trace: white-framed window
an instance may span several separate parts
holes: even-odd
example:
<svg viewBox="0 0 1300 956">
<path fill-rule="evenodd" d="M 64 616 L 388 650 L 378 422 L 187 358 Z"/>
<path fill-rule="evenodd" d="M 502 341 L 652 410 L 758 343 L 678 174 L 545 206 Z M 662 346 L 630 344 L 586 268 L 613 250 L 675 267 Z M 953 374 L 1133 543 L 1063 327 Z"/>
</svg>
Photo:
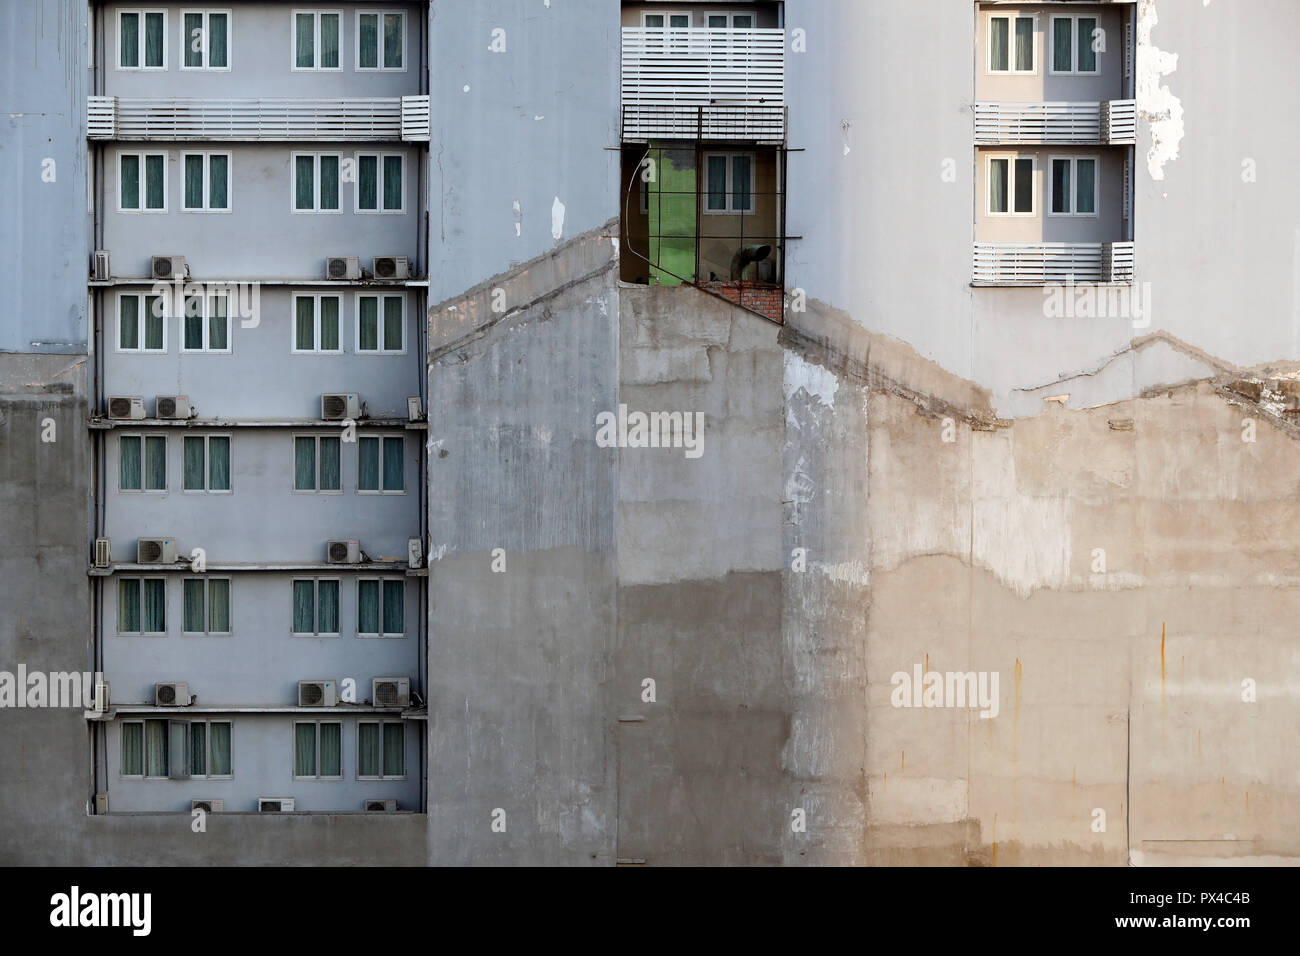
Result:
<svg viewBox="0 0 1300 956">
<path fill-rule="evenodd" d="M 398 214 L 405 212 L 404 199 L 404 154 L 372 153 L 356 153 L 355 212 L 374 214 Z"/>
<path fill-rule="evenodd" d="M 170 722 L 165 719 L 148 719 L 142 720 L 123 721 L 121 725 L 121 758 L 119 773 L 120 777 L 149 778 L 169 778 Z"/>
<path fill-rule="evenodd" d="M 1102 40 L 1095 16 L 1051 16 L 1051 39 L 1050 72 L 1054 74 L 1089 75 L 1099 75 L 1097 54 L 1101 50 Z"/>
<path fill-rule="evenodd" d="M 357 11 L 355 71 L 383 71 L 404 72 L 406 68 L 404 56 L 405 36 L 405 12 L 392 10 L 368 11 Z"/>
<path fill-rule="evenodd" d="M 380 578 L 358 578 L 357 583 L 357 637 L 405 638 L 405 578 L 384 577 Z"/>
<path fill-rule="evenodd" d="M 703 158 L 704 168 L 704 187 L 703 210 L 707 215 L 733 214 L 753 212 L 753 184 L 755 160 L 752 153 L 706 153 Z"/>
<path fill-rule="evenodd" d="M 118 152 L 118 213 L 163 213 L 167 212 L 167 199 L 168 157 L 166 153 L 156 152 Z"/>
<path fill-rule="evenodd" d="M 225 291 L 212 291 L 205 294 L 187 297 L 185 301 L 185 313 L 180 320 L 181 334 L 180 351 L 188 353 L 231 353 L 229 297 Z"/>
<path fill-rule="evenodd" d="M 160 636 L 166 634 L 166 579 L 162 577 L 123 577 L 118 579 L 118 633 L 124 635 L 147 635 Z"/>
<path fill-rule="evenodd" d="M 357 724 L 358 737 L 357 770 L 358 779 L 392 780 L 405 779 L 405 723 L 401 721 L 360 720 Z"/>
<path fill-rule="evenodd" d="M 293 293 L 292 298 L 294 321 L 292 327 L 291 351 L 295 354 L 319 353 L 328 354 L 341 354 L 343 350 L 341 342 L 341 295 L 325 293 Z"/>
<path fill-rule="evenodd" d="M 341 470 L 341 437 L 326 435 L 293 435 L 294 463 L 294 493 L 340 493 L 342 489 Z"/>
<path fill-rule="evenodd" d="M 118 11 L 118 70 L 167 70 L 166 50 L 167 46 L 167 11 L 163 9 L 124 9 Z"/>
<path fill-rule="evenodd" d="M 357 321 L 356 350 L 359 354 L 404 354 L 406 350 L 405 343 L 405 294 L 399 293 L 384 294 L 358 293 L 356 297 Z"/>
<path fill-rule="evenodd" d="M 229 9 L 221 10 L 204 10 L 182 9 L 180 13 L 181 19 L 181 70 L 194 70 L 228 71 L 230 67 L 230 48 L 232 13 Z"/>
<path fill-rule="evenodd" d="M 167 453 L 167 437 L 162 435 L 138 434 L 123 434 L 118 436 L 119 492 L 166 492 Z"/>
<path fill-rule="evenodd" d="M 1081 157 L 1077 156 L 1065 157 L 1051 156 L 1049 160 L 1049 199 L 1046 212 L 1051 216 L 1093 217 L 1098 216 L 1098 160 L 1096 156 Z"/>
<path fill-rule="evenodd" d="M 204 577 L 187 577 L 182 580 L 182 634 L 187 635 L 229 635 L 231 631 L 231 578 Z"/>
<path fill-rule="evenodd" d="M 405 438 L 400 435 L 370 435 L 357 438 L 358 460 L 357 491 L 361 494 L 405 494 Z"/>
<path fill-rule="evenodd" d="M 293 152 L 291 156 L 291 210 L 295 213 L 341 213 L 339 186 L 340 162 L 339 155 L 332 153 L 309 153 Z"/>
<path fill-rule="evenodd" d="M 691 17 L 690 13 L 671 14 L 642 12 L 641 17 L 642 27 L 648 29 L 686 29 L 691 27 Z"/>
<path fill-rule="evenodd" d="M 340 721 L 319 720 L 315 721 L 295 721 L 294 729 L 293 779 L 310 779 L 341 780 L 343 776 L 341 757 L 341 731 L 342 725 Z"/>
<path fill-rule="evenodd" d="M 1036 159 L 1032 156 L 1005 155 L 987 157 L 986 171 L 987 214 L 991 216 L 1032 216 L 1036 214 L 1037 205 L 1035 199 Z"/>
<path fill-rule="evenodd" d="M 342 12 L 338 10 L 310 10 L 296 9 L 291 12 L 291 68 L 295 71 L 341 70 L 341 34 Z"/>
<path fill-rule="evenodd" d="M 227 720 L 191 720 L 190 725 L 190 776 L 201 778 L 233 778 L 232 722 Z"/>
<path fill-rule="evenodd" d="M 210 212 L 227 213 L 231 212 L 230 193 L 232 153 L 228 151 L 213 152 L 183 152 L 182 157 L 182 212 Z"/>
<path fill-rule="evenodd" d="M 291 633 L 295 635 L 326 636 L 338 636 L 340 632 L 340 580 L 336 578 L 299 578 L 292 581 L 292 616 Z"/>
<path fill-rule="evenodd" d="M 753 13 L 734 13 L 721 12 L 717 13 L 707 13 L 705 20 L 706 27 L 714 30 L 737 29 L 751 29 L 755 26 Z"/>
<path fill-rule="evenodd" d="M 183 440 L 183 492 L 227 493 L 231 492 L 231 437 L 227 435 L 184 435 Z"/>
<path fill-rule="evenodd" d="M 164 296 L 153 294 L 120 292 L 118 296 L 118 329 L 116 339 L 116 352 L 142 352 L 163 353 L 167 351 L 167 326 Z"/>
<path fill-rule="evenodd" d="M 987 72 L 992 73 L 1021 74 L 1037 74 L 1036 51 L 1037 17 L 1033 15 L 991 14 L 986 19 Z"/>
</svg>

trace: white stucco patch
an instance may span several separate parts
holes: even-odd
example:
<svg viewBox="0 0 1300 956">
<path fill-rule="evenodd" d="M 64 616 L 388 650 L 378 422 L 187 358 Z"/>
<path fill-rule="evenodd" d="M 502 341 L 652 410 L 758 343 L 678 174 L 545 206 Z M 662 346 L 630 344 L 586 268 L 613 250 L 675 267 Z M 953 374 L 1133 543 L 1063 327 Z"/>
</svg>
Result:
<svg viewBox="0 0 1300 956">
<path fill-rule="evenodd" d="M 1151 33 L 1158 21 L 1155 0 L 1141 0 L 1138 10 L 1135 90 L 1137 111 L 1148 120 L 1152 142 L 1147 154 L 1147 169 L 1153 180 L 1164 180 L 1164 164 L 1177 158 L 1180 144 L 1184 134 L 1183 109 L 1180 99 L 1172 94 L 1168 86 L 1161 85 L 1161 78 L 1175 72 L 1178 64 L 1178 54 L 1162 51 L 1151 43 Z"/>
<path fill-rule="evenodd" d="M 565 206 L 556 195 L 553 203 L 552 210 L 552 227 L 551 232 L 554 240 L 558 241 L 562 237 L 565 212 Z"/>
<path fill-rule="evenodd" d="M 833 409 L 835 396 L 839 386 L 838 379 L 833 372 L 823 366 L 807 362 L 799 355 L 787 350 L 784 354 L 784 367 L 783 390 L 786 401 L 799 390 L 803 389 L 808 395 L 818 398 L 822 404 Z"/>
</svg>

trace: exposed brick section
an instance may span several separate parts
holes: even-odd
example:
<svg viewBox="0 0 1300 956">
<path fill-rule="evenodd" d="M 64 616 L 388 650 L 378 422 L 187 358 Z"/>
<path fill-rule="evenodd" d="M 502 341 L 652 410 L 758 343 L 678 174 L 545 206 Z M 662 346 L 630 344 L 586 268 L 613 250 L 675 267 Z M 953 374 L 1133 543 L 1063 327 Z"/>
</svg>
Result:
<svg viewBox="0 0 1300 956">
<path fill-rule="evenodd" d="M 784 294 L 782 289 L 775 286 L 757 285 L 750 283 L 743 284 L 733 281 L 710 281 L 699 283 L 704 288 L 722 295 L 731 301 L 753 311 L 758 312 L 778 323 L 783 323 Z"/>
</svg>

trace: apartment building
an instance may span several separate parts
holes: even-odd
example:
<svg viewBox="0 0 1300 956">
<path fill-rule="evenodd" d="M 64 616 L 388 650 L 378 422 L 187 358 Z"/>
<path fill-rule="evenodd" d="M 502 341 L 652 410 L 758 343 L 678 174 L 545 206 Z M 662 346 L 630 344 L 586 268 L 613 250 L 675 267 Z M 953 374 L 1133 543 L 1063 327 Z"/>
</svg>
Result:
<svg viewBox="0 0 1300 956">
<path fill-rule="evenodd" d="M 87 110 L 95 258 L 89 289 L 95 388 L 89 428 L 94 454 L 94 647 L 109 693 L 92 714 L 96 812 L 189 811 L 194 804 L 231 812 L 421 810 L 423 801 L 424 493 L 423 315 L 427 268 L 423 241 L 428 120 L 425 4 L 355 4 L 325 8 L 242 2 L 224 6 L 97 4 L 90 7 L 96 71 Z"/>
</svg>

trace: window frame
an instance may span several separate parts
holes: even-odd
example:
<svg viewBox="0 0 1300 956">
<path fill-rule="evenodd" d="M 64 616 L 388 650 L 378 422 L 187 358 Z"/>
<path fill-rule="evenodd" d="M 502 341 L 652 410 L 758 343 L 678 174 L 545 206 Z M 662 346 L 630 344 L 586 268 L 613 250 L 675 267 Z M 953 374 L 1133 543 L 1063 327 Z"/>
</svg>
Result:
<svg viewBox="0 0 1300 956">
<path fill-rule="evenodd" d="M 404 215 L 407 210 L 406 200 L 407 196 L 406 152 L 363 150 L 354 152 L 353 159 L 356 165 L 357 173 L 353 184 L 354 200 L 354 215 Z M 401 206 L 397 209 L 389 209 L 383 208 L 386 175 L 384 171 L 384 159 L 388 157 L 399 157 L 401 161 Z M 376 209 L 367 209 L 360 207 L 360 160 L 364 157 L 376 157 Z"/>
<path fill-rule="evenodd" d="M 114 342 L 114 350 L 119 353 L 165 355 L 168 351 L 168 315 L 166 311 L 166 296 L 159 295 L 150 290 L 141 292 L 117 291 L 115 298 L 117 305 L 115 313 L 117 327 Z M 159 317 L 162 321 L 162 347 L 154 349 L 145 347 L 144 343 L 146 339 L 144 325 L 148 312 L 147 298 L 157 298 L 163 302 L 164 309 L 163 314 Z M 137 325 L 137 347 L 125 347 L 121 346 L 122 334 L 122 326 L 121 300 L 126 295 L 137 299 L 136 317 Z"/>
<path fill-rule="evenodd" d="M 227 495 L 233 493 L 233 433 L 217 432 L 197 435 L 181 435 L 181 493 L 193 495 Z M 211 438 L 225 438 L 228 443 L 227 447 L 230 451 L 228 466 L 231 488 L 211 489 L 211 467 L 210 442 Z M 203 440 L 203 488 L 185 488 L 185 446 L 187 441 Z"/>
<path fill-rule="evenodd" d="M 1094 29 L 1100 29 L 1100 18 L 1095 14 L 1085 16 L 1081 15 L 1050 14 L 1050 30 L 1047 36 L 1047 48 L 1051 54 L 1047 63 L 1049 75 L 1094 77 L 1101 75 L 1101 58 L 1099 51 L 1094 51 L 1095 67 L 1092 71 L 1078 70 L 1078 53 L 1079 19 L 1090 19 L 1094 21 Z M 1057 70 L 1055 66 L 1055 39 L 1056 23 L 1062 20 L 1071 21 L 1071 68 L 1067 70 Z"/>
<path fill-rule="evenodd" d="M 358 7 L 354 24 L 354 72 L 375 73 L 407 73 L 407 24 L 406 11 L 397 9 L 375 10 Z M 398 67 L 383 67 L 385 50 L 384 18 L 387 14 L 401 16 L 402 56 L 402 65 Z M 379 17 L 376 42 L 376 67 L 362 67 L 360 43 L 361 33 L 361 19 L 362 15 L 375 15 Z"/>
<path fill-rule="evenodd" d="M 228 8 L 190 8 L 179 9 L 180 51 L 179 68 L 184 71 L 230 72 L 233 49 L 233 10 Z M 226 18 L 226 65 L 222 67 L 209 66 L 210 44 L 210 33 L 209 18 L 210 14 L 224 14 Z M 186 66 L 185 61 L 186 46 L 190 39 L 185 32 L 185 22 L 187 14 L 199 14 L 202 18 L 202 31 L 203 43 L 201 53 L 201 66 Z"/>
<path fill-rule="evenodd" d="M 233 208 L 233 155 L 231 150 L 182 150 L 180 155 L 181 199 L 180 211 L 184 213 L 199 214 L 230 214 Z M 186 205 L 186 158 L 197 155 L 202 158 L 202 179 L 201 192 L 203 205 L 195 207 Z M 211 162 L 212 156 L 225 156 L 227 160 L 226 167 L 226 207 L 214 207 L 210 206 Z"/>
<path fill-rule="evenodd" d="M 343 64 L 344 38 L 344 10 L 340 8 L 294 8 L 289 11 L 290 17 L 289 41 L 290 47 L 290 66 L 292 72 L 341 72 L 345 69 Z M 337 16 L 339 25 L 338 66 L 334 67 L 320 66 L 321 38 L 321 14 Z M 309 15 L 313 16 L 313 65 L 309 67 L 301 67 L 297 65 L 297 18 L 299 14 Z"/>
<path fill-rule="evenodd" d="M 324 718 L 316 719 L 299 719 L 295 717 L 293 724 L 293 732 L 291 736 L 291 779 L 295 781 L 315 781 L 338 782 L 346 779 L 346 772 L 344 760 L 343 731 L 343 720 Z M 339 776 L 326 776 L 321 773 L 321 739 L 320 728 L 321 724 L 337 724 L 339 728 Z M 304 724 L 313 725 L 315 745 L 315 767 L 317 772 L 313 775 L 298 775 L 296 766 L 297 746 L 297 727 Z"/>
<path fill-rule="evenodd" d="M 115 65 L 116 71 L 131 72 L 165 72 L 168 68 L 168 8 L 131 8 L 117 9 L 117 27 L 116 40 L 118 56 Z M 144 27 L 145 15 L 150 13 L 161 14 L 163 19 L 162 36 L 162 66 L 144 66 L 147 39 Z M 137 35 L 137 66 L 122 66 L 122 18 L 123 14 L 135 14 L 139 16 Z"/>
<path fill-rule="evenodd" d="M 394 432 L 381 431 L 376 433 L 357 436 L 357 468 L 356 495 L 383 495 L 394 496 L 407 494 L 406 479 L 405 435 Z M 378 467 L 379 487 L 375 489 L 364 489 L 360 488 L 361 470 L 362 438 L 378 440 Z M 402 443 L 401 471 L 402 489 L 385 489 L 384 440 L 395 439 Z"/>
<path fill-rule="evenodd" d="M 292 292 L 291 297 L 290 330 L 291 340 L 291 355 L 344 355 L 344 318 L 342 310 L 342 292 Z M 313 343 L 321 342 L 321 331 L 322 315 L 320 301 L 327 296 L 338 300 L 338 337 L 339 347 L 335 349 L 325 349 L 317 347 L 302 349 L 298 347 L 297 336 L 297 303 L 299 299 L 306 298 L 313 299 Z"/>
<path fill-rule="evenodd" d="M 295 432 L 290 436 L 291 446 L 291 460 L 290 485 L 292 493 L 303 495 L 340 495 L 344 493 L 343 463 L 343 452 L 341 435 L 322 434 L 318 432 Z M 321 489 L 321 464 L 320 443 L 322 439 L 333 439 L 340 442 L 339 457 L 339 488 Z M 315 480 L 313 489 L 300 489 L 296 487 L 297 465 L 297 441 L 301 438 L 309 438 L 314 441 L 315 469 Z"/>
<path fill-rule="evenodd" d="M 234 635 L 233 625 L 234 607 L 232 578 L 224 575 L 188 574 L 181 577 L 181 636 L 186 637 L 226 637 Z M 204 603 L 202 613 L 204 629 L 199 631 L 187 630 L 185 624 L 185 582 L 198 581 L 204 584 L 203 593 Z M 227 617 L 231 629 L 224 631 L 211 630 L 211 599 L 210 582 L 221 580 L 227 583 Z"/>
<path fill-rule="evenodd" d="M 167 214 L 169 204 L 169 181 L 170 151 L 151 149 L 126 149 L 116 151 L 116 165 L 117 175 L 115 196 L 116 210 L 119 214 Z M 122 202 L 122 159 L 127 156 L 136 156 L 140 161 L 140 180 L 138 184 L 138 194 L 140 205 L 136 207 L 123 207 Z M 150 156 L 160 156 L 163 161 L 162 193 L 163 205 L 159 208 L 151 208 L 147 206 L 147 164 L 146 159 Z"/>
<path fill-rule="evenodd" d="M 147 781 L 152 780 L 166 780 L 179 779 L 171 776 L 172 764 L 170 750 L 172 718 L 141 717 L 121 721 L 119 725 L 118 771 L 119 779 Z M 164 724 L 163 743 L 165 758 L 166 772 L 161 775 L 149 774 L 148 737 L 146 730 L 148 721 L 159 720 Z M 140 727 L 141 741 L 141 772 L 137 774 L 125 772 L 125 728 L 132 725 Z M 233 772 L 233 742 L 231 767 Z M 186 768 L 187 773 L 190 765 L 187 759 Z"/>
<path fill-rule="evenodd" d="M 342 636 L 342 577 L 326 575 L 313 575 L 311 576 L 295 576 L 290 579 L 290 636 L 309 638 L 336 638 Z M 294 631 L 294 583 L 310 581 L 313 586 L 312 631 Z M 320 586 L 321 582 L 331 582 L 336 585 L 338 598 L 338 631 L 320 631 Z"/>
<path fill-rule="evenodd" d="M 985 62 L 987 75 L 998 76 L 1037 76 L 1039 72 L 1038 48 L 1039 44 L 1039 18 L 1037 13 L 1027 14 L 1012 11 L 1004 12 L 994 12 L 990 11 L 986 13 L 985 41 L 986 51 Z M 1019 70 L 1014 68 L 1015 56 L 1015 21 L 1022 18 L 1032 20 L 1032 29 L 1031 58 L 1033 62 L 1033 68 L 1029 70 Z M 1006 70 L 994 69 L 992 58 L 993 46 L 991 40 L 992 21 L 996 19 L 1008 19 L 1008 66 Z"/>
<path fill-rule="evenodd" d="M 185 310 L 188 311 L 190 300 L 201 297 L 203 304 L 203 308 L 200 314 L 202 321 L 201 329 L 202 345 L 196 349 L 186 346 L 186 331 L 183 324 L 188 316 L 183 315 L 178 318 L 179 325 L 179 351 L 183 354 L 193 355 L 208 354 L 214 355 L 231 354 L 233 350 L 231 313 L 229 292 L 224 290 L 207 290 L 199 296 L 185 296 Z M 218 298 L 226 301 L 225 334 L 226 348 L 220 349 L 211 347 L 211 320 L 216 317 L 212 313 L 212 303 Z"/>
<path fill-rule="evenodd" d="M 344 153 L 332 151 L 318 151 L 298 150 L 290 152 L 289 171 L 289 207 L 292 214 L 299 215 L 338 215 L 343 213 L 342 197 L 343 193 L 343 169 Z M 321 165 L 319 160 L 323 157 L 335 157 L 339 163 L 338 206 L 334 208 L 322 208 L 320 204 L 321 195 Z M 313 161 L 313 203 L 311 208 L 298 208 L 297 203 L 297 183 L 296 179 L 297 159 L 301 157 L 310 157 Z"/>
<path fill-rule="evenodd" d="M 407 316 L 407 295 L 403 292 L 397 293 L 385 292 L 359 291 L 354 294 L 355 325 L 355 333 L 354 350 L 357 355 L 377 356 L 382 355 L 407 355 L 407 338 L 406 334 Z M 401 335 L 401 348 L 394 350 L 382 347 L 387 322 L 383 308 L 383 302 L 389 298 L 401 299 L 402 309 L 399 323 Z M 363 349 L 361 339 L 361 302 L 363 298 L 375 298 L 377 302 L 377 320 L 379 324 L 376 331 L 378 347 L 374 349 Z"/>
<path fill-rule="evenodd" d="M 702 215 L 733 216 L 753 215 L 755 211 L 756 181 L 756 154 L 745 150 L 723 151 L 717 149 L 702 153 L 700 179 L 701 189 L 699 199 Z M 707 168 L 710 157 L 726 157 L 726 182 L 724 192 L 726 207 L 720 210 L 712 210 L 708 208 L 708 194 Z M 749 200 L 750 206 L 744 209 L 733 207 L 732 203 L 734 199 L 733 179 L 734 169 L 733 158 L 743 156 L 749 159 L 751 176 Z"/>
<path fill-rule="evenodd" d="M 118 587 L 116 601 L 115 635 L 122 637 L 168 637 L 167 608 L 170 599 L 166 576 L 139 574 L 118 576 Z M 163 631 L 144 630 L 145 619 L 144 600 L 144 584 L 145 580 L 155 580 L 163 582 Z M 140 623 L 141 630 L 133 631 L 122 630 L 122 584 L 126 582 L 134 582 L 138 588 Z"/>
<path fill-rule="evenodd" d="M 1057 218 L 1099 218 L 1100 182 L 1100 158 L 1098 154 L 1075 155 L 1066 155 L 1054 154 L 1047 157 L 1047 192 L 1044 211 L 1047 216 Z M 1079 160 L 1092 160 L 1094 169 L 1093 182 L 1093 210 L 1090 214 L 1077 212 L 1078 187 L 1077 164 Z M 1055 183 L 1055 164 L 1058 160 L 1069 162 L 1071 187 L 1067 197 L 1069 204 L 1069 212 L 1053 212 L 1052 205 Z"/>
<path fill-rule="evenodd" d="M 189 778 L 194 779 L 229 780 L 234 778 L 234 747 L 233 720 L 229 719 L 196 718 L 189 720 L 190 727 L 189 772 Z M 224 724 L 230 727 L 230 749 L 229 760 L 230 774 L 195 773 L 193 769 L 194 752 L 193 747 L 193 727 L 200 725 L 204 726 L 205 770 L 210 769 L 212 764 L 211 741 L 211 728 L 212 724 Z"/>
<path fill-rule="evenodd" d="M 357 723 L 356 740 L 357 751 L 356 780 L 395 781 L 407 780 L 405 748 L 406 744 L 406 721 L 377 719 L 359 719 Z M 360 727 L 364 724 L 379 725 L 379 775 L 364 775 L 360 772 L 361 768 L 360 739 Z M 403 772 L 399 775 L 385 773 L 387 769 L 384 765 L 383 729 L 385 725 L 396 725 L 401 727 L 402 733 Z"/>
<path fill-rule="evenodd" d="M 1039 195 L 1038 177 L 1039 168 L 1037 153 L 998 153 L 986 155 L 984 180 L 985 192 L 985 215 L 992 217 L 1008 217 L 1031 218 L 1038 216 L 1041 201 Z M 991 179 L 991 164 L 994 159 L 1008 161 L 1007 198 L 1007 210 L 1003 212 L 992 210 Z M 1027 212 L 1015 212 L 1015 204 L 1016 160 L 1028 159 L 1031 163 L 1031 209 Z"/>
<path fill-rule="evenodd" d="M 143 494 L 164 495 L 168 493 L 167 483 L 168 457 L 170 452 L 167 434 L 160 435 L 141 431 L 128 431 L 117 435 L 117 457 L 118 465 L 117 472 L 118 482 L 117 493 L 131 495 Z M 122 459 L 121 440 L 134 438 L 140 440 L 140 488 L 122 488 Z M 163 442 L 163 459 L 164 465 L 163 488 L 145 488 L 147 469 L 147 439 L 157 439 Z"/>
<path fill-rule="evenodd" d="M 407 613 L 406 602 L 408 597 L 405 578 L 401 578 L 390 575 L 369 575 L 356 578 L 356 626 L 355 635 L 358 639 L 375 640 L 398 640 L 407 638 Z M 389 582 L 402 585 L 402 611 L 403 633 L 384 631 L 384 598 L 385 584 Z M 360 618 L 361 612 L 361 602 L 360 597 L 361 585 L 365 582 L 378 582 L 378 592 L 379 632 L 362 631 Z"/>
</svg>

